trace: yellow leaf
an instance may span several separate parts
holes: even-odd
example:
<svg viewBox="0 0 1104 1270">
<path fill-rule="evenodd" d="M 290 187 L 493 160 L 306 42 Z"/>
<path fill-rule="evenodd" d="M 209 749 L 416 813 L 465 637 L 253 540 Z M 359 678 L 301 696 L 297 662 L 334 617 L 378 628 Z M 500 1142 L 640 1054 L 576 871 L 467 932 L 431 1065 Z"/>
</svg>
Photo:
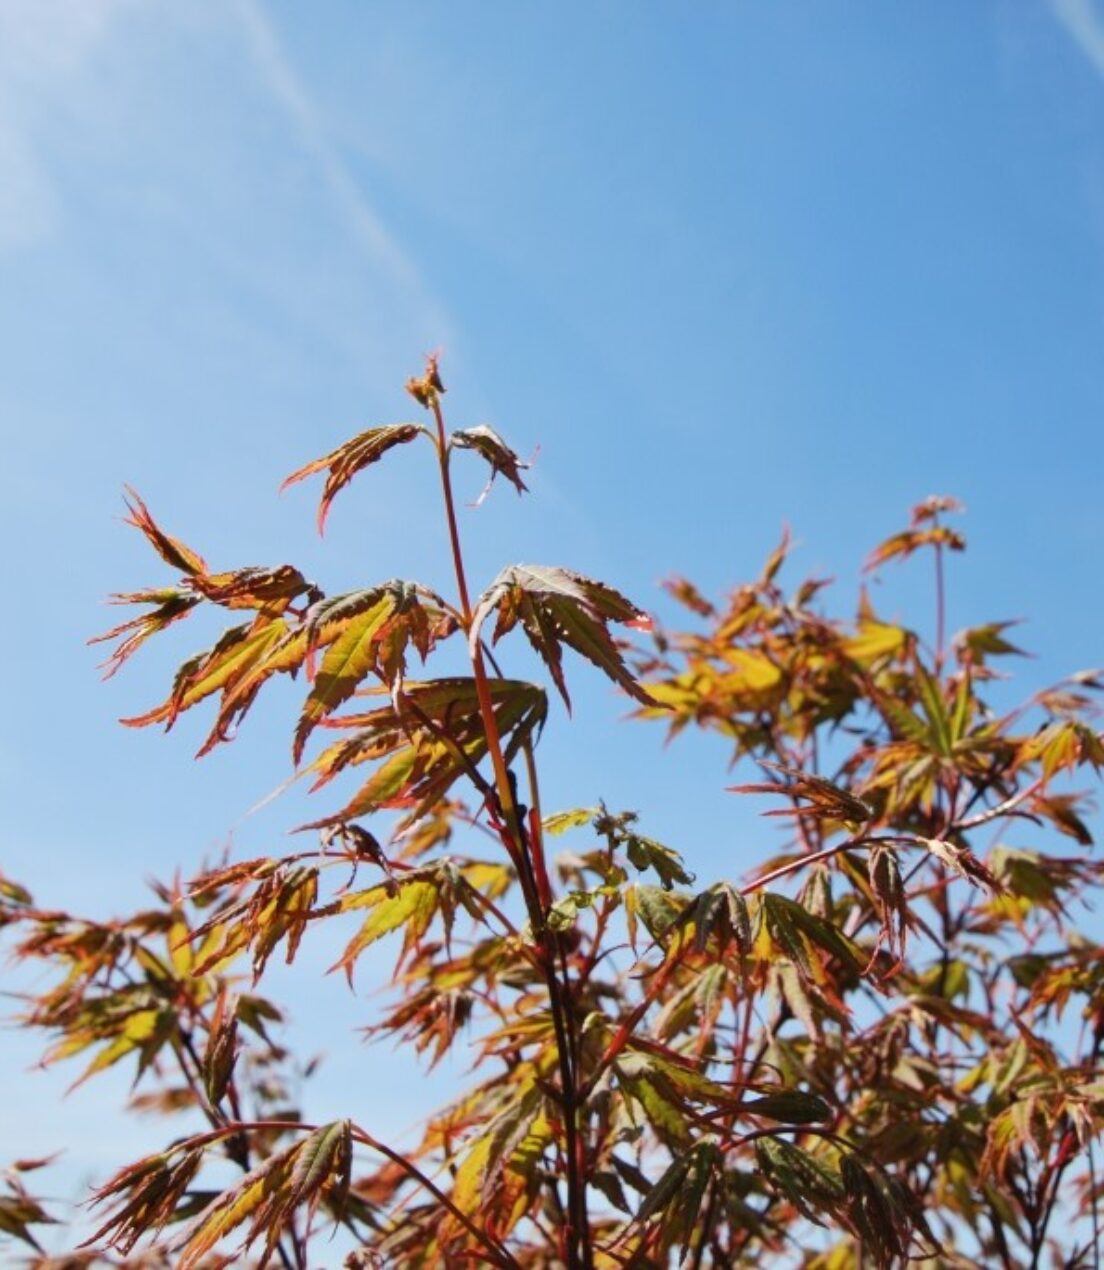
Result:
<svg viewBox="0 0 1104 1270">
<path fill-rule="evenodd" d="M 843 641 L 842 646 L 845 653 L 854 660 L 866 664 L 871 663 L 882 657 L 897 653 L 907 644 L 908 634 L 903 628 L 874 621 L 866 620 L 859 623 L 858 632 Z"/>
<path fill-rule="evenodd" d="M 288 1176 L 290 1151 L 271 1157 L 245 1177 L 234 1187 L 220 1195 L 199 1216 L 189 1229 L 186 1240 L 182 1246 L 177 1270 L 188 1270 L 199 1265 L 206 1253 L 226 1235 L 242 1223 L 271 1195 L 282 1187 Z"/>
<path fill-rule="evenodd" d="M 738 648 L 724 649 L 724 659 L 734 668 L 734 673 L 724 677 L 724 686 L 732 690 L 764 691 L 777 685 L 781 679 L 781 671 L 765 654 Z"/>
</svg>

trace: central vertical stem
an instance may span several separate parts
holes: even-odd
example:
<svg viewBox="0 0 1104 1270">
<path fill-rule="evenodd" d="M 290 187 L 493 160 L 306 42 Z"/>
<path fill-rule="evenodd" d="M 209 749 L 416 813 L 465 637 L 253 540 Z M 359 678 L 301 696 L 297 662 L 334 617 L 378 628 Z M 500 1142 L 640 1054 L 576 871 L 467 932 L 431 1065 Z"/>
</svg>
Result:
<svg viewBox="0 0 1104 1270">
<path fill-rule="evenodd" d="M 542 868 L 543 886 L 537 874 L 506 764 L 482 649 L 478 641 L 469 646 L 476 688 L 503 826 L 502 840 L 517 870 L 533 932 L 540 945 L 542 969 L 546 982 L 555 1034 L 562 1098 L 568 1226 L 566 1233 L 567 1270 L 592 1270 L 592 1258 L 586 1200 L 585 1166 L 578 1122 L 579 1108 L 578 1085 L 573 1056 L 574 1020 L 567 1005 L 570 996 L 566 966 L 562 983 L 557 973 L 557 935 L 547 927 L 546 913 L 551 901 L 546 874 Z M 434 386 L 427 375 L 427 402 L 435 420 L 439 469 L 460 605 L 466 632 L 471 630 L 473 614 L 463 561 L 449 469 L 449 446 L 439 399 L 440 386 Z"/>
<path fill-rule="evenodd" d="M 935 663 L 937 677 L 942 673 L 945 643 L 945 587 L 943 561 L 943 543 L 937 540 L 934 545 L 935 555 L 936 609 L 936 650 Z M 933 521 L 935 528 L 939 529 L 939 519 L 936 515 Z"/>
</svg>

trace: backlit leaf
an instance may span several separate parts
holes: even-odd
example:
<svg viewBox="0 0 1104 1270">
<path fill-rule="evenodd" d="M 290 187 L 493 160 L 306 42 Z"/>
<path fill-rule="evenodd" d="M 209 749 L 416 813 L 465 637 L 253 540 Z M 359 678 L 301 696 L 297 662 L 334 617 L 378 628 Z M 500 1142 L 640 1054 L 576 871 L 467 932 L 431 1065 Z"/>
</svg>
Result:
<svg viewBox="0 0 1104 1270">
<path fill-rule="evenodd" d="M 380 763 L 373 775 L 341 812 L 305 827 L 322 828 L 360 817 L 385 807 L 406 810 L 405 823 L 411 823 L 442 803 L 454 783 L 486 755 L 487 741 L 474 679 L 457 677 L 423 682 L 407 681 L 387 704 L 367 713 L 324 719 L 325 725 L 349 730 L 352 735 L 325 749 L 305 769 L 317 775 L 312 789 L 320 788 L 346 769 L 368 762 Z M 547 712 L 547 699 L 542 688 L 519 681 L 495 679 L 488 686 L 506 763 L 510 763 L 522 744 L 538 740 Z"/>
<path fill-rule="evenodd" d="M 391 448 L 409 442 L 426 429 L 412 422 L 369 429 L 340 446 L 322 458 L 312 461 L 294 472 L 283 483 L 282 490 L 324 469 L 328 472 L 318 513 L 318 530 L 323 533 L 330 505 L 338 492 L 363 468 L 377 461 Z"/>
<path fill-rule="evenodd" d="M 449 439 L 450 446 L 475 450 L 491 467 L 491 476 L 480 502 L 490 488 L 496 475 L 500 473 L 515 486 L 519 494 L 527 490 L 521 476 L 521 471 L 531 466 L 519 457 L 492 428 L 486 425 L 479 425 L 472 428 L 454 432 Z"/>
<path fill-rule="evenodd" d="M 129 514 L 125 522 L 140 530 L 165 562 L 189 576 L 206 574 L 207 567 L 203 558 L 179 541 L 165 533 L 155 522 L 146 505 L 136 491 L 128 486 L 126 504 Z"/>
<path fill-rule="evenodd" d="M 506 568 L 479 599 L 473 617 L 469 640 L 473 649 L 477 648 L 483 625 L 492 612 L 498 612 L 492 641 L 496 642 L 519 622 L 537 653 L 543 658 L 566 704 L 571 707 L 562 668 L 561 644 L 566 644 L 595 664 L 632 696 L 645 705 L 657 705 L 629 671 L 607 627 L 611 621 L 641 628 L 650 622 L 645 614 L 612 588 L 560 567 L 517 565 Z"/>
</svg>

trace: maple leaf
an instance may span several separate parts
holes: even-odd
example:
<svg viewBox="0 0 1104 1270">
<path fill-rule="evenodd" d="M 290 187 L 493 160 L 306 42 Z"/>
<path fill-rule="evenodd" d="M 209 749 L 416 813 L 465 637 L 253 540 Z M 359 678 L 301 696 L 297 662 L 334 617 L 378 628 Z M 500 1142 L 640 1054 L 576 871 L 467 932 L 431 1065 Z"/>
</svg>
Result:
<svg viewBox="0 0 1104 1270">
<path fill-rule="evenodd" d="M 967 541 L 959 532 L 945 525 L 934 525 L 923 529 L 913 528 L 894 535 L 884 541 L 870 553 L 864 565 L 864 572 L 871 572 L 894 557 L 905 558 L 924 546 L 944 546 L 953 551 L 964 551 Z"/>
<path fill-rule="evenodd" d="M 520 621 L 531 644 L 545 662 L 569 711 L 571 705 L 562 668 L 561 644 L 566 644 L 592 662 L 638 701 L 649 706 L 659 705 L 633 677 L 608 629 L 609 622 L 618 622 L 641 630 L 651 626 L 649 617 L 613 588 L 561 567 L 515 564 L 504 569 L 480 598 L 474 611 L 469 637 L 472 650 L 477 649 L 483 624 L 492 612 L 498 611 L 493 637 L 495 643 Z"/>
<path fill-rule="evenodd" d="M 260 662 L 288 630 L 283 620 L 263 619 L 229 628 L 210 649 L 194 655 L 182 664 L 175 675 L 171 692 L 166 701 L 143 714 L 121 720 L 126 726 L 139 727 L 160 722 L 171 728 L 179 714 L 216 692 L 228 692 Z"/>
<path fill-rule="evenodd" d="M 327 828 L 384 808 L 407 809 L 404 825 L 409 825 L 442 802 L 452 785 L 465 773 L 470 775 L 488 750 L 475 679 L 458 677 L 425 682 L 407 681 L 389 704 L 367 713 L 325 719 L 324 726 L 354 729 L 353 735 L 325 749 L 305 769 L 317 774 L 311 790 L 318 790 L 346 768 L 370 761 L 384 761 L 343 811 L 302 828 Z M 514 680 L 491 680 L 489 687 L 497 727 L 503 742 L 505 762 L 509 763 L 524 743 L 538 738 L 548 710 L 544 690 L 534 685 Z"/>
<path fill-rule="evenodd" d="M 113 1199 L 119 1206 L 83 1246 L 98 1243 L 105 1238 L 125 1255 L 144 1234 L 158 1231 L 172 1219 L 180 1202 L 203 1160 L 203 1147 L 186 1141 L 162 1153 L 142 1159 L 120 1170 L 92 1195 L 91 1204 L 99 1205 Z"/>
<path fill-rule="evenodd" d="M 143 500 L 133 488 L 126 486 L 127 497 L 125 501 L 129 514 L 124 521 L 140 530 L 165 562 L 189 576 L 200 575 L 207 573 L 207 565 L 202 557 L 180 541 L 168 535 L 157 525 Z"/>
<path fill-rule="evenodd" d="M 372 428 L 358 435 L 321 458 L 311 461 L 288 476 L 281 486 L 281 491 L 325 469 L 328 473 L 319 507 L 317 521 L 319 532 L 323 534 L 329 509 L 336 495 L 360 470 L 377 461 L 391 448 L 412 441 L 420 432 L 429 435 L 424 427 L 413 422 Z"/>
<path fill-rule="evenodd" d="M 872 810 L 859 798 L 822 777 L 764 761 L 762 765 L 785 776 L 787 781 L 744 784 L 728 787 L 729 792 L 746 793 L 773 793 L 804 800 L 810 805 L 792 809 L 783 809 L 764 813 L 773 816 L 793 816 L 836 820 L 850 824 L 866 822 L 874 816 Z"/>
<path fill-rule="evenodd" d="M 213 575 L 204 573 L 194 574 L 187 579 L 185 586 L 212 602 L 230 609 L 253 609 L 272 614 L 283 612 L 292 601 L 302 595 L 318 596 L 317 589 L 293 566 L 287 564 L 274 567 L 262 567 L 254 566 Z"/>
<path fill-rule="evenodd" d="M 476 501 L 476 506 L 482 503 L 490 489 L 496 475 L 500 473 L 513 484 L 519 495 L 528 490 L 521 477 L 521 470 L 529 468 L 530 464 L 522 460 L 493 429 L 486 425 L 479 425 L 472 428 L 455 432 L 450 436 L 449 445 L 474 450 L 490 465 L 491 475 L 485 488 Z"/>
<path fill-rule="evenodd" d="M 89 639 L 88 644 L 94 644 L 119 639 L 119 643 L 102 665 L 105 679 L 113 676 L 147 639 L 188 615 L 201 601 L 202 597 L 179 588 L 161 588 L 129 593 L 115 593 L 108 599 L 111 604 L 151 604 L 155 606 L 152 610 Z"/>
<path fill-rule="evenodd" d="M 293 759 L 298 765 L 306 742 L 314 728 L 353 695 L 368 675 L 375 673 L 396 691 L 406 670 L 405 652 L 412 643 L 424 661 L 433 645 L 456 629 L 455 619 L 446 611 L 439 596 L 413 583 L 390 581 L 370 590 L 323 605 L 307 622 L 307 643 L 313 646 L 320 630 L 329 625 L 332 637 L 298 721 L 293 742 Z"/>
<path fill-rule="evenodd" d="M 991 895 L 1000 895 L 1004 889 L 1000 881 L 993 873 L 966 845 L 941 839 L 927 838 L 918 839 L 933 856 L 958 876 L 987 889 Z"/>
<path fill-rule="evenodd" d="M 185 573 L 179 586 L 112 594 L 111 604 L 151 604 L 153 609 L 88 640 L 91 645 L 115 639 L 119 641 L 104 665 L 105 678 L 110 678 L 147 639 L 189 614 L 203 599 L 232 610 L 255 610 L 260 617 L 274 617 L 284 612 L 297 597 L 304 595 L 315 601 L 321 594 L 294 566 L 252 567 L 216 574 L 209 573 L 203 557 L 160 529 L 140 495 L 128 487 L 127 507 L 130 513 L 126 521 L 140 530 L 164 561 Z M 168 709 L 150 712 L 141 722 L 159 721 L 173 713 Z"/>
</svg>

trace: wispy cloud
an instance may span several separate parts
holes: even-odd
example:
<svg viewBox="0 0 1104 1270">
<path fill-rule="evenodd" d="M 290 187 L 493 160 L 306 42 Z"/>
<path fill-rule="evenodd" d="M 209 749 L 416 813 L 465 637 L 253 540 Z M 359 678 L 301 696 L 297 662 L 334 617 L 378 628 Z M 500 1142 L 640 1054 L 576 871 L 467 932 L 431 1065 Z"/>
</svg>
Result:
<svg viewBox="0 0 1104 1270">
<path fill-rule="evenodd" d="M 1100 74 L 1104 77 L 1104 15 L 1093 0 L 1050 0 L 1051 7 L 1057 18 L 1066 28 L 1079 48 Z"/>
<path fill-rule="evenodd" d="M 147 30 L 162 30 L 179 21 L 179 15 L 167 17 L 143 0 L 0 0 L 0 251 L 24 248 L 46 241 L 64 219 L 52 167 L 65 160 L 52 136 L 60 110 L 83 115 L 89 95 L 111 90 L 95 72 L 97 57 L 128 33 L 119 19 L 129 12 L 145 15 Z M 209 1 L 199 6 L 195 29 L 212 33 L 219 30 L 240 41 L 262 87 L 286 123 L 295 148 L 317 175 L 319 187 L 346 233 L 350 247 L 369 270 L 380 292 L 426 342 L 453 344 L 452 325 L 442 305 L 411 255 L 380 217 L 334 141 L 322 115 L 283 47 L 261 0 Z"/>
<path fill-rule="evenodd" d="M 35 125 L 54 94 L 66 86 L 101 42 L 114 19 L 133 0 L 5 0 L 0 6 L 0 249 L 24 247 L 46 238 L 57 221 L 57 209 L 48 168 L 33 140 Z"/>
<path fill-rule="evenodd" d="M 374 211 L 328 134 L 318 111 L 281 47 L 277 34 L 258 0 L 238 0 L 237 10 L 251 55 L 274 99 L 287 116 L 300 149 L 314 165 L 335 208 L 364 257 L 418 310 L 421 324 L 432 338 L 450 343 L 451 324 L 414 261 Z"/>
</svg>

